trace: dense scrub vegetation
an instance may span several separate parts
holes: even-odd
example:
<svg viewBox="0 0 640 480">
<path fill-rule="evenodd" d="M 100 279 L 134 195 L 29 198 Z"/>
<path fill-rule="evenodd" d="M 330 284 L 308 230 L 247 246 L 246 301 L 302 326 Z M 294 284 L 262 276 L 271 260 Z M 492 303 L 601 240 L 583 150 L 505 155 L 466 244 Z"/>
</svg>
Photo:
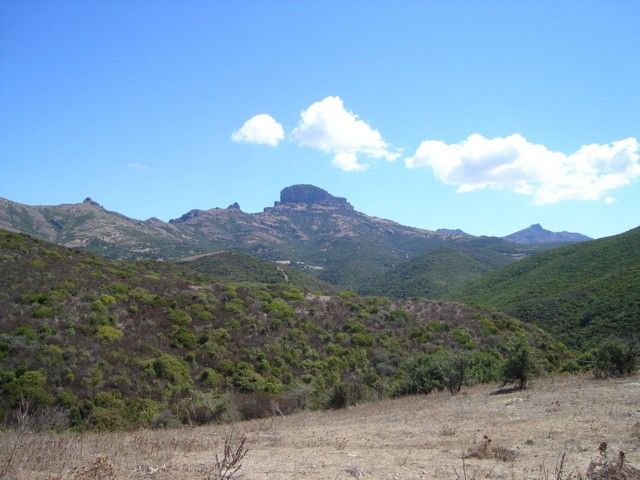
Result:
<svg viewBox="0 0 640 480">
<path fill-rule="evenodd" d="M 539 251 L 556 246 L 552 244 L 520 245 L 493 237 L 470 237 L 451 242 L 447 245 L 431 247 L 419 255 L 396 265 L 381 273 L 367 284 L 359 286 L 360 293 L 390 296 L 396 298 L 414 298 L 441 299 L 466 284 L 515 261 Z"/>
<path fill-rule="evenodd" d="M 324 282 L 312 275 L 290 267 L 286 265 L 279 265 L 245 254 L 233 251 L 226 250 L 210 254 L 202 255 L 179 262 L 184 266 L 192 270 L 210 275 L 221 281 L 238 281 L 260 283 L 289 283 L 304 289 L 318 291 L 335 292 L 336 288 Z"/>
<path fill-rule="evenodd" d="M 0 417 L 10 425 L 13 411 L 26 403 L 43 428 L 109 429 L 201 423 L 267 415 L 302 408 L 333 408 L 385 395 L 396 395 L 447 387 L 451 375 L 428 367 L 442 359 L 464 356 L 468 382 L 493 381 L 501 376 L 509 345 L 525 342 L 541 371 L 555 371 L 572 362 L 570 352 L 543 332 L 507 316 L 448 302 L 394 301 L 378 297 L 362 297 L 348 291 L 330 296 L 302 290 L 294 285 L 226 282 L 165 262 L 136 262 L 112 261 L 94 255 L 47 244 L 24 235 L 0 232 L 0 322 Z"/>
<path fill-rule="evenodd" d="M 540 326 L 571 346 L 589 350 L 596 347 L 609 337 L 618 337 L 637 341 L 640 330 L 640 227 L 623 234 L 579 244 L 570 245 L 536 254 L 488 275 L 464 288 L 453 296 L 460 301 L 491 307 Z"/>
</svg>

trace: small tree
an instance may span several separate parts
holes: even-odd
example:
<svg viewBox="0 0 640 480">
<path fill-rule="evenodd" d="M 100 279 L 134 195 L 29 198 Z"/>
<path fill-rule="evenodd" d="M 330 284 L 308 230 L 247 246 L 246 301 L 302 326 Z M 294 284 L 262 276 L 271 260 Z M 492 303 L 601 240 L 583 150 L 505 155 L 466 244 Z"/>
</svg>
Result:
<svg viewBox="0 0 640 480">
<path fill-rule="evenodd" d="M 594 364 L 594 368 L 596 372 L 606 376 L 627 375 L 631 374 L 637 368 L 638 354 L 637 346 L 630 342 L 624 342 L 618 339 L 611 339 L 602 343 L 595 353 Z"/>
<path fill-rule="evenodd" d="M 511 383 L 516 384 L 519 389 L 526 389 L 528 381 L 534 370 L 534 362 L 529 347 L 524 341 L 520 340 L 509 349 L 503 368 L 502 374 L 503 386 Z"/>
<path fill-rule="evenodd" d="M 469 362 L 465 354 L 458 353 L 456 354 L 451 354 L 443 363 L 443 368 L 444 380 L 447 388 L 453 396 L 459 392 L 465 381 Z"/>
</svg>

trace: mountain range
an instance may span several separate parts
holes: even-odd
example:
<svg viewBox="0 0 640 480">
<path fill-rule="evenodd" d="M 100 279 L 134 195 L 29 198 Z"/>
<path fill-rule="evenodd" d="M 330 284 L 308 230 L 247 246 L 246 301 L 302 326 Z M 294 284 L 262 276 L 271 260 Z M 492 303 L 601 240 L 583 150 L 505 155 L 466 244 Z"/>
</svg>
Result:
<svg viewBox="0 0 640 480">
<path fill-rule="evenodd" d="M 466 280 L 536 252 L 557 245 L 549 240 L 519 243 L 492 237 L 474 237 L 460 230 L 443 229 L 434 231 L 406 226 L 359 212 L 344 198 L 334 196 L 314 185 L 294 185 L 282 189 L 279 201 L 257 213 L 245 213 L 236 202 L 227 208 L 215 208 L 208 210 L 191 210 L 180 217 L 166 222 L 156 218 L 141 221 L 107 210 L 89 197 L 81 203 L 52 206 L 31 206 L 0 199 L 0 229 L 25 233 L 40 239 L 70 247 L 78 247 L 111 258 L 177 260 L 224 250 L 233 250 L 271 261 L 278 261 L 312 273 L 322 280 L 341 287 L 365 292 L 381 292 L 382 275 L 413 268 L 404 262 L 431 262 L 444 249 L 459 258 L 460 270 L 453 280 Z M 411 295 L 432 296 L 431 292 L 439 294 L 441 289 L 417 288 L 405 288 Z M 435 282 L 446 283 L 446 291 L 454 284 L 436 274 Z M 557 242 L 568 241 L 562 233 Z"/>
</svg>

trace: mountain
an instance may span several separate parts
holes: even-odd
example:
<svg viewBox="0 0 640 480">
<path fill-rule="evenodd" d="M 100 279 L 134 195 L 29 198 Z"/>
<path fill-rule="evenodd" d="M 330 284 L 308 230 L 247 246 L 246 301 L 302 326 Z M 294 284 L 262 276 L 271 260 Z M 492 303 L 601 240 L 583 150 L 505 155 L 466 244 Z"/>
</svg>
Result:
<svg viewBox="0 0 640 480">
<path fill-rule="evenodd" d="M 360 289 L 363 293 L 384 295 L 400 298 L 412 298 L 416 297 L 435 299 L 443 298 L 465 284 L 499 268 L 549 247 L 548 244 L 521 245 L 493 237 L 473 237 L 469 236 L 454 243 L 429 249 L 413 258 L 390 268 L 377 277 L 369 284 Z"/>
<path fill-rule="evenodd" d="M 456 299 L 478 305 L 484 305 L 503 311 L 520 319 L 541 326 L 556 337 L 573 346 L 585 347 L 594 345 L 608 336 L 627 338 L 637 337 L 640 330 L 640 227 L 619 235 L 561 247 L 536 254 L 487 275 L 463 288 L 454 295 Z"/>
<path fill-rule="evenodd" d="M 553 232 L 545 229 L 539 224 L 534 224 L 527 228 L 503 237 L 506 240 L 517 243 L 522 244 L 551 243 L 574 243 L 592 240 L 590 237 L 577 233 L 573 233 L 564 231 L 560 232 Z"/>
<path fill-rule="evenodd" d="M 71 247 L 79 247 L 110 258 L 177 260 L 227 250 L 248 254 L 263 260 L 286 263 L 296 269 L 312 274 L 324 282 L 361 292 L 437 298 L 457 287 L 463 282 L 541 249 L 556 246 L 552 243 L 519 245 L 491 237 L 473 237 L 460 230 L 442 229 L 435 232 L 406 226 L 359 212 L 344 198 L 335 196 L 313 185 L 294 185 L 282 189 L 279 201 L 257 213 L 243 212 L 238 203 L 222 208 L 189 211 L 180 217 L 166 222 L 154 218 L 144 221 L 131 219 L 118 213 L 109 211 L 90 199 L 78 204 L 51 206 L 28 206 L 0 199 L 0 228 L 29 234 L 41 239 Z M 442 256 L 443 249 L 454 256 L 455 272 L 448 272 Z"/>
<path fill-rule="evenodd" d="M 215 250 L 217 246 L 205 239 L 193 239 L 186 235 L 173 225 L 154 218 L 144 221 L 132 219 L 118 213 L 106 210 L 101 205 L 89 198 L 78 204 L 65 204 L 54 206 L 34 206 L 24 205 L 0 198 L 0 229 L 28 234 L 37 238 L 69 247 L 82 248 L 108 257 L 141 258 L 172 257 Z"/>
<path fill-rule="evenodd" d="M 294 185 L 281 190 L 280 201 L 258 213 L 245 213 L 236 203 L 225 209 L 193 210 L 167 223 L 154 218 L 145 221 L 135 220 L 107 210 L 89 199 L 79 204 L 52 206 L 28 206 L 0 199 L 0 228 L 29 234 L 41 239 L 71 247 L 79 247 L 112 258 L 150 258 L 176 259 L 222 250 L 231 249 L 274 261 L 288 261 L 319 276 L 323 280 L 339 285 L 354 288 L 386 269 L 424 251 L 428 247 L 468 237 L 454 233 L 441 233 L 409 227 L 357 212 L 346 199 L 334 196 L 313 185 Z"/>
<path fill-rule="evenodd" d="M 222 282 L 170 262 L 112 260 L 75 249 L 64 248 L 20 234 L 0 231 L 0 317 L 0 420 L 11 421 L 23 398 L 29 402 L 31 420 L 37 428 L 112 429 L 189 424 L 271 415 L 296 409 L 337 407 L 406 390 L 407 369 L 429 354 L 440 360 L 456 352 L 468 354 L 470 382 L 495 381 L 509 345 L 520 339 L 528 342 L 543 372 L 557 370 L 570 356 L 564 347 L 539 329 L 502 314 L 450 302 L 393 301 L 379 297 L 361 297 L 352 293 L 318 295 L 287 284 Z"/>
</svg>

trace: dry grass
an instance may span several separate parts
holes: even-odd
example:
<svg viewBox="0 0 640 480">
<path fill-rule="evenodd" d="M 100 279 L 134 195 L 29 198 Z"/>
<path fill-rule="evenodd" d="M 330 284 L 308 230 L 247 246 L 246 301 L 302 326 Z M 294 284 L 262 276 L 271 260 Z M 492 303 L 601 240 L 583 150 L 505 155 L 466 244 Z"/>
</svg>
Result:
<svg viewBox="0 0 640 480">
<path fill-rule="evenodd" d="M 621 380 L 594 380 L 586 376 L 537 379 L 527 391 L 490 396 L 491 386 L 475 387 L 454 397 L 444 393 L 389 400 L 339 411 L 301 413 L 290 416 L 235 424 L 233 429 L 246 436 L 249 450 L 237 478 L 256 479 L 453 479 L 457 478 L 528 479 L 555 478 L 553 468 L 566 447 L 563 478 L 585 473 L 591 461 L 597 458 L 599 444 L 606 441 L 613 456 L 619 451 L 626 451 L 625 468 L 640 464 L 640 446 L 637 441 L 635 425 L 640 421 L 640 382 L 638 378 Z M 172 430 L 93 434 L 23 434 L 14 455 L 8 478 L 19 480 L 88 479 L 205 479 L 214 468 L 217 454 L 223 452 L 230 426 L 210 426 Z M 15 433 L 0 433 L 0 462 L 8 457 L 15 442 Z M 465 455 L 474 451 L 482 451 L 485 435 L 492 440 L 485 455 Z"/>
</svg>

